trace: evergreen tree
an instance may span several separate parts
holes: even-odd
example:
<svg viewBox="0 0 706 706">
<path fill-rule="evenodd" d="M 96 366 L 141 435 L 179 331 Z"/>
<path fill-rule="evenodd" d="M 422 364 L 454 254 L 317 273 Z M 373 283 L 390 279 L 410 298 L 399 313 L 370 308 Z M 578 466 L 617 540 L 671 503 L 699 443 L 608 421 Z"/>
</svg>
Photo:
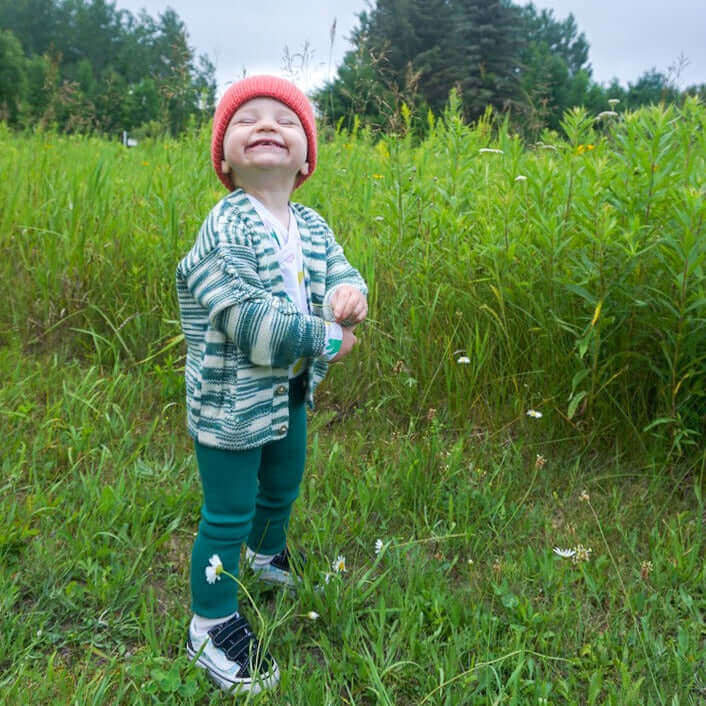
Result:
<svg viewBox="0 0 706 706">
<path fill-rule="evenodd" d="M 544 9 L 539 13 L 532 3 L 521 9 L 526 41 L 521 60 L 521 82 L 524 106 L 523 113 L 528 131 L 532 133 L 539 132 L 545 126 L 557 129 L 564 111 L 573 105 L 584 104 L 592 91 L 591 70 L 588 60 L 589 45 L 583 33 L 579 34 L 573 15 L 562 21 L 555 20 L 552 10 Z"/>
<path fill-rule="evenodd" d="M 59 4 L 54 0 L 0 0 L 0 27 L 11 31 L 21 42 L 24 52 L 28 55 L 43 54 L 54 44 L 62 39 L 62 23 L 63 19 Z"/>
<path fill-rule="evenodd" d="M 481 115 L 488 103 L 504 109 L 520 96 L 517 76 L 519 61 L 521 19 L 516 7 L 503 0 L 379 0 L 373 9 L 359 15 L 360 25 L 351 37 L 355 49 L 347 54 L 336 78 L 315 96 L 322 111 L 336 120 L 344 116 L 358 115 L 377 125 L 388 124 L 402 100 L 417 109 L 417 114 L 425 114 L 427 106 L 440 113 L 453 86 L 460 88 L 467 118 Z"/>
<path fill-rule="evenodd" d="M 583 70 L 587 70 L 590 76 L 590 69 L 588 62 L 589 45 L 584 33 L 579 34 L 575 19 L 571 13 L 564 21 L 556 20 L 552 9 L 544 9 L 539 13 L 533 4 L 529 3 L 526 7 L 521 8 L 522 20 L 529 44 L 541 44 L 547 47 L 550 53 L 563 59 L 569 74 L 574 75 Z"/>
<path fill-rule="evenodd" d="M 625 99 L 626 107 L 631 108 L 636 108 L 642 105 L 651 104 L 656 104 L 662 102 L 675 102 L 679 96 L 679 92 L 671 83 L 667 75 L 652 68 L 641 75 L 636 82 L 629 84 Z"/>
<path fill-rule="evenodd" d="M 517 8 L 510 3 L 502 0 L 455 0 L 458 21 L 456 42 L 463 69 L 463 77 L 460 82 L 463 103 L 467 117 L 472 119 L 481 116 L 488 104 L 504 110 L 518 103 L 520 95 L 518 77 L 522 44 L 521 33 L 521 17 Z"/>
<path fill-rule="evenodd" d="M 520 8 L 508 0 L 378 0 L 370 10 L 359 15 L 359 24 L 352 37 L 353 49 L 346 55 L 335 79 L 325 86 L 315 97 L 322 112 L 333 121 L 357 115 L 370 125 L 382 127 L 391 124 L 402 100 L 423 116 L 427 106 L 440 113 L 452 88 L 459 90 L 467 119 L 479 117 L 489 104 L 501 110 L 511 109 L 515 121 L 528 132 L 537 133 L 547 126 L 558 128 L 563 113 L 569 106 L 581 104 L 600 110 L 607 108 L 605 90 L 591 79 L 591 69 L 588 59 L 589 44 L 571 15 L 560 21 L 548 10 L 539 11 L 531 4 Z"/>
<path fill-rule="evenodd" d="M 355 49 L 347 53 L 336 79 L 317 94 L 316 99 L 323 112 L 337 117 L 354 114 L 366 118 L 368 122 L 381 126 L 389 122 L 402 101 L 423 113 L 428 105 L 440 111 L 448 96 L 449 88 L 461 75 L 448 50 L 454 32 L 455 19 L 450 0 L 379 0 L 370 13 L 363 12 L 359 16 L 360 26 L 354 31 L 352 39 Z"/>
</svg>

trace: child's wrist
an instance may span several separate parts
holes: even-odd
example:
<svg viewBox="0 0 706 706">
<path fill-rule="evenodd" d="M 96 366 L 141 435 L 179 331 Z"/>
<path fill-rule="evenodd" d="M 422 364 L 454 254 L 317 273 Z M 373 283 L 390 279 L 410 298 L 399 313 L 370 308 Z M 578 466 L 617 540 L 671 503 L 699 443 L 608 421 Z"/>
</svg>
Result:
<svg viewBox="0 0 706 706">
<path fill-rule="evenodd" d="M 338 323 L 331 321 L 325 321 L 325 337 L 324 350 L 321 357 L 328 361 L 332 360 L 338 353 L 341 347 L 343 339 L 343 332 L 342 328 Z"/>
</svg>

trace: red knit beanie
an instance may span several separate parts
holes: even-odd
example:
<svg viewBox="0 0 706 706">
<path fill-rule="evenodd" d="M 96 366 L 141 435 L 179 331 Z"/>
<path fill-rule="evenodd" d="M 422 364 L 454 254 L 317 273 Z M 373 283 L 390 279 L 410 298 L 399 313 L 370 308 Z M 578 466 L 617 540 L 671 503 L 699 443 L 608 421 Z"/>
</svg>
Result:
<svg viewBox="0 0 706 706">
<path fill-rule="evenodd" d="M 314 111 L 307 97 L 291 82 L 274 76 L 261 75 L 248 77 L 230 85 L 219 102 L 214 115 L 211 145 L 212 162 L 217 175 L 221 182 L 230 190 L 235 189 L 230 174 L 222 172 L 221 165 L 224 158 L 223 141 L 226 130 L 233 115 L 241 105 L 256 97 L 269 97 L 278 100 L 295 112 L 301 122 L 307 139 L 308 147 L 307 159 L 309 167 L 308 175 L 297 174 L 294 188 L 298 187 L 315 170 L 317 149 Z"/>
</svg>

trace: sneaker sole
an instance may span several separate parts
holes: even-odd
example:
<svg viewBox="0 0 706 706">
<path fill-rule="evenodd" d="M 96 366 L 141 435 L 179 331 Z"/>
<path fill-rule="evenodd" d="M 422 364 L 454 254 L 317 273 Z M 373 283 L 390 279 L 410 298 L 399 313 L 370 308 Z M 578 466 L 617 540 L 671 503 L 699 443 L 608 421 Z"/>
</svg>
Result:
<svg viewBox="0 0 706 706">
<path fill-rule="evenodd" d="M 198 655 L 200 651 L 194 650 L 189 641 L 186 646 L 187 655 L 194 665 L 206 671 L 208 677 L 220 688 L 235 695 L 241 693 L 248 693 L 257 694 L 263 691 L 271 689 L 277 685 L 279 681 L 279 667 L 275 664 L 274 671 L 264 677 L 260 677 L 252 679 L 233 680 L 220 675 L 212 669 L 212 667 Z"/>
<path fill-rule="evenodd" d="M 252 569 L 254 577 L 261 582 L 273 586 L 283 586 L 290 589 L 295 590 L 299 582 L 294 580 L 290 575 L 285 575 L 284 572 L 279 573 L 264 569 Z"/>
</svg>

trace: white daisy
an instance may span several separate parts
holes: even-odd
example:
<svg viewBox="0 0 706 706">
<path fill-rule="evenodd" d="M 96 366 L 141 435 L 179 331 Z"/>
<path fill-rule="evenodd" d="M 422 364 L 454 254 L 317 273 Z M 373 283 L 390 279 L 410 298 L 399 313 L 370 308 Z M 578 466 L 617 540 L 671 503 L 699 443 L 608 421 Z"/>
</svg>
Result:
<svg viewBox="0 0 706 706">
<path fill-rule="evenodd" d="M 213 554 L 209 560 L 209 566 L 205 568 L 206 579 L 209 584 L 214 584 L 218 580 L 220 580 L 220 575 L 223 571 L 223 565 L 218 554 Z"/>
<path fill-rule="evenodd" d="M 470 364 L 471 361 L 469 357 L 464 355 L 459 357 L 456 362 L 459 364 Z"/>
<path fill-rule="evenodd" d="M 383 543 L 382 539 L 377 539 L 375 543 L 375 555 L 379 555 L 383 548 Z"/>
<path fill-rule="evenodd" d="M 312 621 L 318 620 L 317 619 L 321 616 L 316 612 L 312 610 L 306 614 L 306 618 Z"/>
<path fill-rule="evenodd" d="M 346 561 L 344 556 L 339 555 L 333 563 L 332 568 L 336 573 L 345 572 L 346 570 Z"/>
<path fill-rule="evenodd" d="M 543 415 L 542 412 L 532 409 L 530 409 L 526 411 L 527 416 L 537 419 L 542 418 Z"/>
<path fill-rule="evenodd" d="M 562 558 L 572 558 L 577 552 L 573 549 L 563 549 L 558 547 L 554 547 L 553 552 L 558 556 Z"/>
</svg>

